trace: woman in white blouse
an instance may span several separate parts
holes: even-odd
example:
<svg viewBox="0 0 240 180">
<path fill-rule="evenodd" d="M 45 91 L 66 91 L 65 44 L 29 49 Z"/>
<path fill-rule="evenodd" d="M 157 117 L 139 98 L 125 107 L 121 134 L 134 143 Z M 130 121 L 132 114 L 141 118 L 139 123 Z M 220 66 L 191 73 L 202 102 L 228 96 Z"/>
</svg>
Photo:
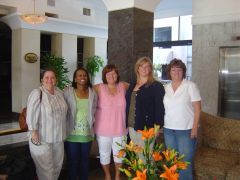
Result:
<svg viewBox="0 0 240 180">
<path fill-rule="evenodd" d="M 30 152 L 36 166 L 36 170 L 37 174 L 39 180 L 57 180 L 59 176 L 62 166 L 64 154 L 64 144 L 63 142 L 66 137 L 66 123 L 67 105 L 64 99 L 62 91 L 56 87 L 56 75 L 54 70 L 50 69 L 43 71 L 41 75 L 41 80 L 42 86 L 38 88 L 33 90 L 30 94 L 28 98 L 27 109 L 27 122 L 30 136 L 29 139 L 29 144 Z"/>
<path fill-rule="evenodd" d="M 192 171 L 192 166 L 198 129 L 200 112 L 201 108 L 201 99 L 199 91 L 195 83 L 185 80 L 186 74 L 186 66 L 181 60 L 177 59 L 173 59 L 167 67 L 167 71 L 168 77 L 173 81 L 165 86 L 164 107 L 165 107 L 164 128 L 164 137 L 165 143 L 167 147 L 172 148 L 179 152 L 180 154 L 184 154 L 184 160 L 190 162 L 190 164 L 187 169 L 180 171 L 180 180 L 193 180 Z"/>
</svg>

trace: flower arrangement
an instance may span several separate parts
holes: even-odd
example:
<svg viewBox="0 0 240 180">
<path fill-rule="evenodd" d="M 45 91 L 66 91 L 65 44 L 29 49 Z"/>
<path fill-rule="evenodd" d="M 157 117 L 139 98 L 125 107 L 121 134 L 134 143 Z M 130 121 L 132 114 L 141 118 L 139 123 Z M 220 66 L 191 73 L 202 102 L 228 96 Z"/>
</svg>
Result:
<svg viewBox="0 0 240 180">
<path fill-rule="evenodd" d="M 122 157 L 124 166 L 118 170 L 122 171 L 129 179 L 136 180 L 179 180 L 179 170 L 183 170 L 187 168 L 188 162 L 183 161 L 184 156 L 180 154 L 173 149 L 165 149 L 163 144 L 154 144 L 155 140 L 159 133 L 159 126 L 155 125 L 154 128 L 147 129 L 147 128 L 141 131 L 137 131 L 142 134 L 142 139 L 144 142 L 144 146 L 142 147 L 138 145 L 133 143 L 132 141 L 128 144 L 124 145 L 118 144 L 123 148 L 118 152 L 118 157 Z"/>
</svg>

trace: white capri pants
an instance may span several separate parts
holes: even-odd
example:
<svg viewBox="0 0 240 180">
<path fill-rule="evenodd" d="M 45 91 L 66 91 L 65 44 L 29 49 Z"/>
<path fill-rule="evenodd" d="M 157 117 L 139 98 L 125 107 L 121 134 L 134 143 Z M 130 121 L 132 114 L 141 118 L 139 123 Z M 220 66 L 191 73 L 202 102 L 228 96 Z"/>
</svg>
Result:
<svg viewBox="0 0 240 180">
<path fill-rule="evenodd" d="M 63 142 L 53 143 L 47 143 L 41 142 L 41 146 L 37 146 L 32 143 L 30 139 L 29 140 L 29 144 L 30 152 L 36 167 L 37 177 L 38 175 L 38 180 L 58 180 L 58 178 L 60 174 L 63 162 L 64 154 L 64 146 Z"/>
<path fill-rule="evenodd" d="M 97 140 L 99 149 L 100 157 L 100 162 L 102 165 L 106 165 L 110 164 L 111 158 L 111 150 L 113 153 L 113 158 L 115 163 L 122 163 L 123 158 L 117 158 L 118 152 L 123 148 L 117 144 L 117 143 L 122 144 L 123 147 L 125 146 L 126 142 L 125 143 L 126 136 L 115 137 L 97 136 Z"/>
</svg>

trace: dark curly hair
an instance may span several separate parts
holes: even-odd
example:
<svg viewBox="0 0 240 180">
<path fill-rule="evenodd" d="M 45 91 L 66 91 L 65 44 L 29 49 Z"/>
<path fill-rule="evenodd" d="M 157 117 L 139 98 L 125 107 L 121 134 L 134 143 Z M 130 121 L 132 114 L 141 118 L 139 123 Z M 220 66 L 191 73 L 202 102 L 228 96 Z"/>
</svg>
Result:
<svg viewBox="0 0 240 180">
<path fill-rule="evenodd" d="M 181 68 L 183 71 L 183 79 L 186 78 L 186 66 L 182 61 L 182 60 L 174 58 L 175 59 L 171 60 L 172 61 L 168 64 L 167 69 L 167 75 L 168 79 L 172 80 L 171 77 L 170 73 L 171 69 L 171 68 L 176 67 Z"/>
<path fill-rule="evenodd" d="M 72 87 L 76 89 L 77 87 L 77 83 L 75 81 L 76 75 L 79 70 L 80 72 L 80 70 L 85 72 L 87 76 L 87 85 L 88 87 L 92 87 L 92 85 L 90 81 L 89 73 L 88 72 L 85 68 L 80 67 L 78 68 L 74 71 L 72 83 Z"/>
</svg>

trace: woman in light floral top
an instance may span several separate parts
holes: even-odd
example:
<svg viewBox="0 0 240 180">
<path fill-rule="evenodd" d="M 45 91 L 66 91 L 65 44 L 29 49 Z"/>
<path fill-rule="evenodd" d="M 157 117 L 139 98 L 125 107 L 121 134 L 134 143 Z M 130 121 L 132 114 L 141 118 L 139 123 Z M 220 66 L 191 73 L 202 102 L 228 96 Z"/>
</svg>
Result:
<svg viewBox="0 0 240 180">
<path fill-rule="evenodd" d="M 94 113 L 95 113 L 97 97 L 95 93 L 92 89 L 92 85 L 91 85 L 88 73 L 84 68 L 79 68 L 74 72 L 72 86 L 65 88 L 64 92 L 64 96 L 66 100 L 68 105 L 67 122 L 67 132 L 68 136 L 65 143 L 67 152 L 67 159 L 69 174 L 69 180 L 76 180 L 79 175 L 80 179 L 88 180 L 88 162 L 91 145 L 92 141 L 94 137 L 93 125 L 94 121 Z"/>
</svg>

